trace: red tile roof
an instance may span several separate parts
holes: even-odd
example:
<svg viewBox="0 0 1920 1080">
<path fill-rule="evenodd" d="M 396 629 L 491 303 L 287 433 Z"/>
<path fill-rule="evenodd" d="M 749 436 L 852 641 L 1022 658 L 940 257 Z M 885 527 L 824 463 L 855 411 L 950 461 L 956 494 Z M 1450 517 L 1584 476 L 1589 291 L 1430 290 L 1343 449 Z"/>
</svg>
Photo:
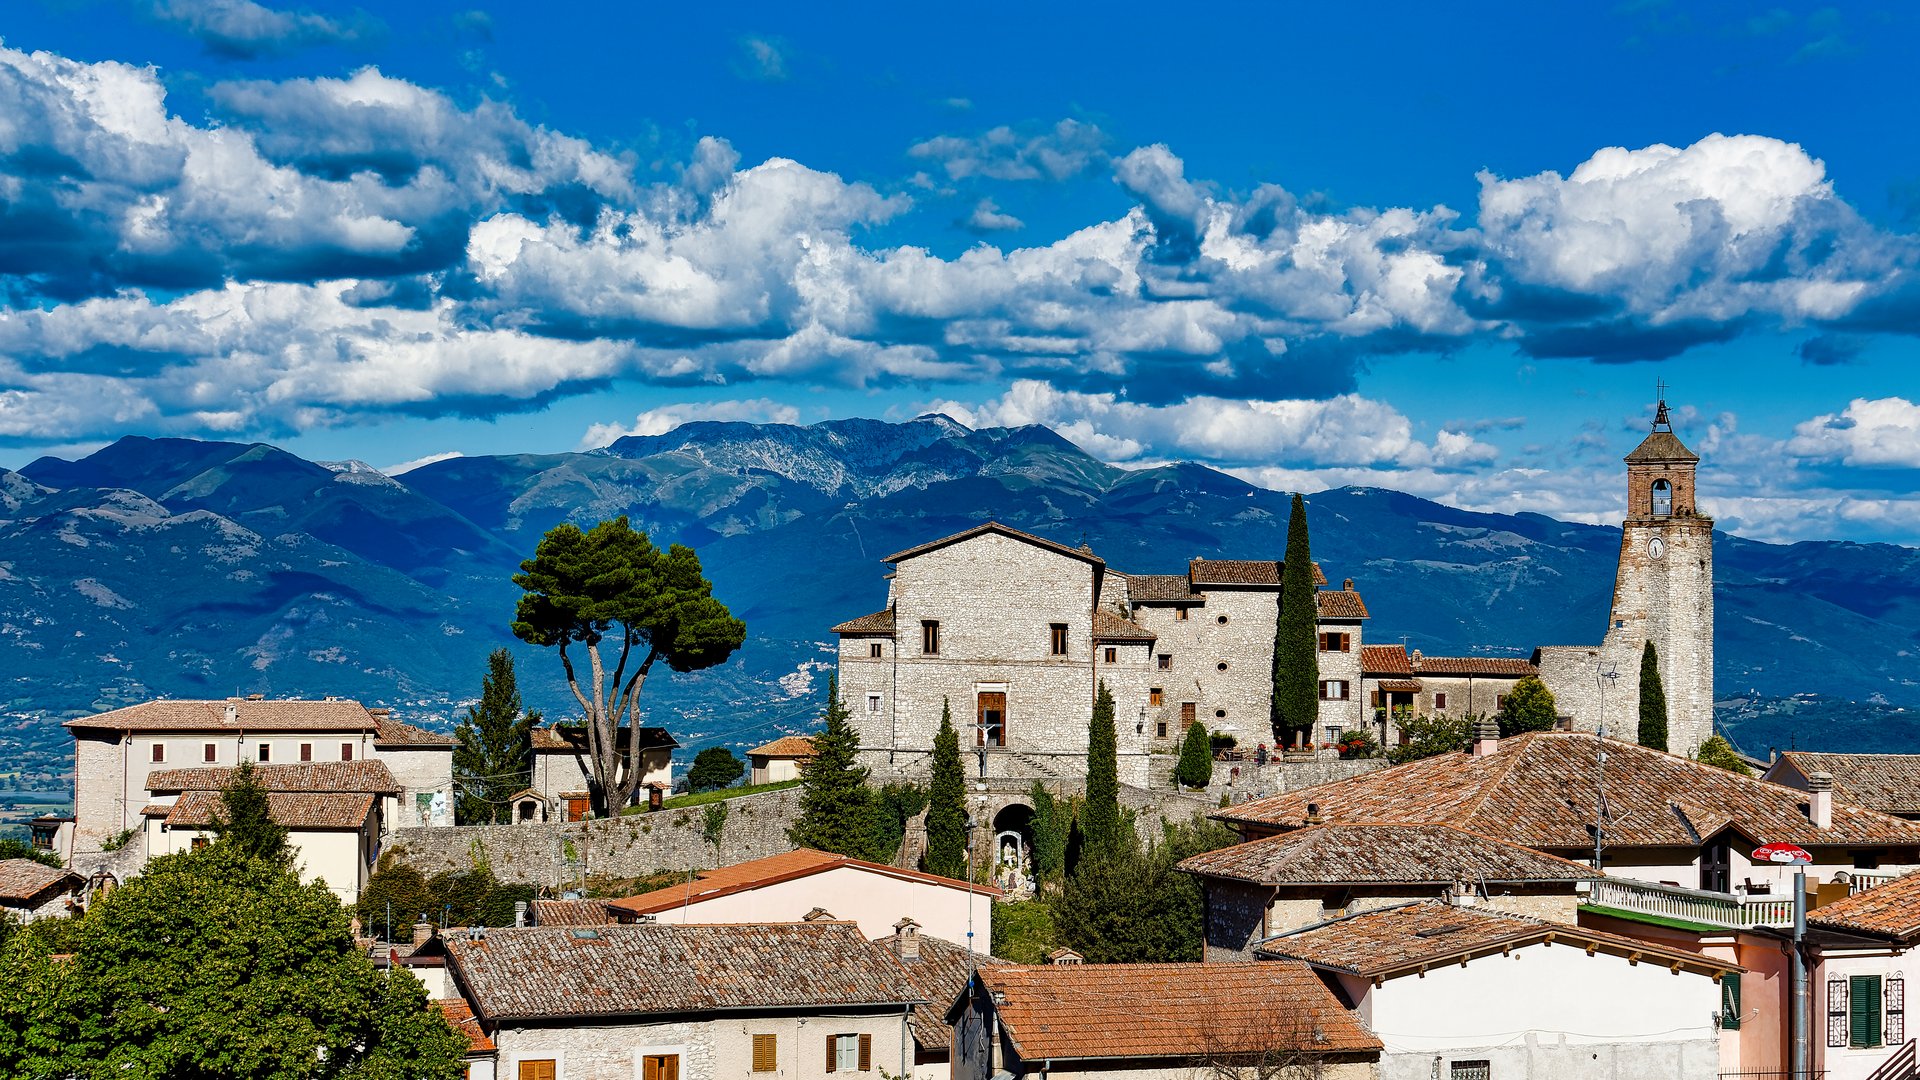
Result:
<svg viewBox="0 0 1920 1080">
<path fill-rule="evenodd" d="M 1194 602 L 1200 599 L 1193 591 L 1190 580 L 1186 575 L 1127 575 L 1129 600 L 1133 603 L 1158 602 Z"/>
<path fill-rule="evenodd" d="M 357 700 L 280 700 L 228 699 L 224 700 L 156 700 L 65 722 L 67 728 L 136 731 L 224 732 L 266 730 L 330 732 L 377 731 L 376 718 Z M 234 722 L 228 722 L 225 713 L 230 706 L 236 714 Z"/>
<path fill-rule="evenodd" d="M 1359 593 L 1349 590 L 1321 590 L 1316 593 L 1317 614 L 1320 619 L 1358 620 L 1370 617 Z"/>
<path fill-rule="evenodd" d="M 1586 865 L 1471 832 L 1436 824 L 1389 823 L 1326 825 L 1310 827 L 1193 856 L 1180 863 L 1178 868 L 1197 875 L 1272 885 L 1373 884 L 1445 885 L 1460 881 L 1517 882 L 1574 882 L 1603 876 Z"/>
<path fill-rule="evenodd" d="M 1807 923 L 1819 927 L 1886 937 L 1906 944 L 1920 937 L 1920 872 L 1912 872 L 1887 883 L 1818 907 L 1807 913 Z"/>
<path fill-rule="evenodd" d="M 607 911 L 605 901 L 596 899 L 535 899 L 531 904 L 532 926 L 581 927 L 611 925 L 613 920 Z"/>
<path fill-rule="evenodd" d="M 1222 963 L 1011 965 L 980 970 L 981 985 L 996 996 L 995 1013 L 1023 1060 L 1122 1059 L 1180 1058 L 1184 1065 L 1205 1054 L 1261 1053 L 1292 1048 L 1287 1025 L 1296 1025 L 1301 1048 L 1323 1053 L 1377 1053 L 1383 1046 L 1309 968 L 1300 964 L 1267 961 Z"/>
<path fill-rule="evenodd" d="M 985 954 L 970 954 L 964 946 L 919 933 L 918 959 L 902 959 L 898 957 L 899 937 L 898 933 L 874 940 L 875 947 L 894 959 L 927 1003 L 913 1007 L 908 1025 L 915 1043 L 922 1049 L 947 1049 L 951 1046 L 953 1031 L 944 1019 L 945 1013 L 966 986 L 970 972 L 976 967 L 1003 966 L 1007 961 Z"/>
<path fill-rule="evenodd" d="M 804 759 L 812 757 L 814 750 L 812 736 L 785 735 L 748 751 L 748 756 L 759 756 Z"/>
<path fill-rule="evenodd" d="M 1364 675 L 1389 675 L 1410 676 L 1414 673 L 1404 646 L 1363 646 L 1361 650 L 1361 667 Z"/>
<path fill-rule="evenodd" d="M 321 762 L 255 766 L 252 771 L 256 781 L 269 791 L 296 792 L 362 792 L 397 795 L 401 789 L 385 762 L 367 759 L 348 762 Z M 148 775 L 146 787 L 152 793 L 174 793 L 191 790 L 221 791 L 231 782 L 234 768 L 217 766 L 156 770 Z"/>
<path fill-rule="evenodd" d="M 1629 463 L 1656 462 L 1698 462 L 1698 457 L 1691 451 L 1670 431 L 1654 430 L 1631 452 L 1623 460 Z"/>
<path fill-rule="evenodd" d="M 1103 609 L 1094 610 L 1092 620 L 1093 640 L 1097 642 L 1151 642 L 1157 639 L 1157 635 L 1133 622 Z"/>
<path fill-rule="evenodd" d="M 806 848 L 796 850 L 698 873 L 694 880 L 607 902 L 616 918 L 656 913 L 715 898 L 800 878 L 846 866 L 893 878 L 956 889 L 997 897 L 999 889 Z"/>
<path fill-rule="evenodd" d="M 533 750 L 537 753 L 546 752 L 586 753 L 587 737 L 584 726 L 566 725 L 549 725 L 535 728 L 530 732 Z M 641 727 L 640 732 L 641 750 L 675 747 L 679 745 L 667 729 L 656 727 Z M 623 726 L 619 729 L 616 744 L 623 747 L 630 744 L 634 728 Z"/>
<path fill-rule="evenodd" d="M 451 748 L 456 741 L 453 737 L 405 723 L 375 711 L 377 730 L 374 746 L 381 748 L 417 748 L 440 747 Z"/>
<path fill-rule="evenodd" d="M 1381 679 L 1378 683 L 1378 689 L 1385 692 L 1394 693 L 1418 693 L 1424 688 L 1418 680 L 1404 679 Z"/>
<path fill-rule="evenodd" d="M 1411 661 L 1414 673 L 1429 676 L 1484 676 L 1518 678 L 1539 674 L 1537 667 L 1528 660 L 1516 658 L 1470 657 L 1431 657 L 1416 654 Z"/>
<path fill-rule="evenodd" d="M 49 892 L 62 887 L 78 888 L 82 880 L 79 875 L 69 870 L 47 866 L 35 860 L 21 858 L 0 860 L 0 901 L 20 906 L 33 904 Z"/>
<path fill-rule="evenodd" d="M 840 623 L 831 628 L 830 632 L 847 636 L 892 636 L 895 632 L 895 609 L 889 608 L 882 611 L 860 617 Z"/>
<path fill-rule="evenodd" d="M 338 830 L 362 828 L 374 812 L 377 795 L 357 793 L 270 792 L 268 796 L 269 814 L 274 822 L 293 830 Z M 221 795 L 219 791 L 189 790 L 179 796 L 165 820 L 169 827 L 202 828 L 210 825 L 221 811 Z"/>
<path fill-rule="evenodd" d="M 486 1033 L 467 1002 L 459 997 L 432 1001 L 432 1006 L 442 1014 L 452 1027 L 468 1039 L 468 1057 L 495 1053 L 498 1049 L 494 1042 Z"/>
<path fill-rule="evenodd" d="M 1864 754 L 1788 751 L 1779 756 L 1805 777 L 1822 770 L 1832 776 L 1835 796 L 1881 812 L 1899 815 L 1920 814 L 1920 754 Z"/>
<path fill-rule="evenodd" d="M 1074 548 L 992 521 L 927 543 L 909 548 L 886 557 L 883 562 L 898 563 L 949 545 L 991 533 L 1022 541 L 1062 555 L 1103 567 L 1105 562 L 1088 550 Z"/>
</svg>

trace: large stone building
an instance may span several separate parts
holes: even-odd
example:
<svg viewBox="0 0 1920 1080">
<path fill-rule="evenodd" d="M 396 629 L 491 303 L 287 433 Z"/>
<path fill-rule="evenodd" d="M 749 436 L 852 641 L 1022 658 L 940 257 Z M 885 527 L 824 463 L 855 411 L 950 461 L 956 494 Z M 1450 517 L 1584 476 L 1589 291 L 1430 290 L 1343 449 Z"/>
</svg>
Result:
<svg viewBox="0 0 1920 1080">
<path fill-rule="evenodd" d="M 1104 682 L 1115 698 L 1121 779 L 1145 786 L 1149 753 L 1172 752 L 1193 722 L 1234 737 L 1243 748 L 1270 741 L 1271 658 L 1279 605 L 1281 564 L 1272 560 L 1192 560 L 1181 575 L 1129 575 L 1112 569 L 1088 547 L 1073 548 L 992 522 L 889 556 L 894 569 L 884 610 L 839 624 L 839 690 L 861 733 L 868 764 L 882 774 L 922 772 L 945 707 L 985 775 L 1020 777 L 1084 775 L 1088 723 L 1099 685 Z M 1367 609 L 1349 580 L 1342 589 L 1317 591 L 1322 703 L 1316 736 L 1330 737 L 1361 722 L 1360 636 Z M 1316 565 L 1316 585 L 1327 584 Z"/>
</svg>

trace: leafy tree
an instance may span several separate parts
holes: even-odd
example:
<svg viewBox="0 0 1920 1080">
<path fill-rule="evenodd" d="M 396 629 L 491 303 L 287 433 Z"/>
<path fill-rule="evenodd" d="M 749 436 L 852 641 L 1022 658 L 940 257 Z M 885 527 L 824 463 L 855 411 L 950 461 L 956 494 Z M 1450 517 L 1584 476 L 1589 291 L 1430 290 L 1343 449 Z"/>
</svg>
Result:
<svg viewBox="0 0 1920 1080">
<path fill-rule="evenodd" d="M 362 927 L 368 932 L 404 940 L 417 920 L 452 926 L 512 926 L 515 902 L 531 902 L 535 895 L 532 886 L 502 884 L 483 861 L 467 871 L 444 871 L 429 878 L 388 851 L 368 881 L 355 908 Z M 388 926 L 390 904 L 392 926 Z"/>
<path fill-rule="evenodd" d="M 718 790 L 731 786 L 744 775 L 745 766 L 730 748 L 718 746 L 704 748 L 698 753 L 687 773 L 688 784 L 690 792 L 702 792 Z"/>
<path fill-rule="evenodd" d="M 258 778 L 254 763 L 243 760 L 231 773 L 228 783 L 221 793 L 221 806 L 213 815 L 211 829 L 223 844 L 229 845 L 250 858 L 285 862 L 290 856 L 287 828 L 273 820 L 269 794 Z"/>
<path fill-rule="evenodd" d="M 1379 756 L 1379 744 L 1373 733 L 1369 730 L 1362 728 L 1344 730 L 1335 743 L 1341 759 L 1369 759 Z"/>
<path fill-rule="evenodd" d="M 1031 826 L 1033 837 L 1033 861 L 1036 880 L 1042 883 L 1057 881 L 1064 872 L 1068 837 L 1071 827 L 1070 807 L 1055 800 L 1051 793 L 1039 781 L 1035 781 L 1030 791 L 1030 797 L 1034 810 Z"/>
<path fill-rule="evenodd" d="M 1084 861 L 1070 878 L 1053 911 L 1060 938 L 1093 963 L 1192 962 L 1202 959 L 1204 900 L 1197 880 L 1175 868 L 1182 858 L 1235 843 L 1239 837 L 1217 823 L 1198 818 L 1188 825 L 1168 825 L 1159 845 L 1145 851 L 1136 840 L 1108 857 Z"/>
<path fill-rule="evenodd" d="M 1497 717 L 1501 737 L 1508 737 L 1528 732 L 1553 730 L 1557 722 L 1557 704 L 1551 691 L 1538 676 L 1526 676 L 1518 681 L 1507 695 Z"/>
<path fill-rule="evenodd" d="M 1644 645 L 1641 665 L 1638 739 L 1639 745 L 1664 751 L 1669 750 L 1668 723 L 1668 711 L 1658 664 L 1657 652 L 1653 641 L 1649 640 Z"/>
<path fill-rule="evenodd" d="M 1085 804 L 1081 816 L 1085 854 L 1093 858 L 1118 850 L 1122 832 L 1117 772 L 1117 736 L 1115 728 L 1115 701 L 1105 682 L 1101 681 L 1090 719 Z"/>
<path fill-rule="evenodd" d="M 865 852 L 857 856 L 874 862 L 891 863 L 896 858 L 905 835 L 907 823 L 928 807 L 928 791 L 924 788 L 907 782 L 890 782 L 870 792 L 872 803 L 871 823 Z"/>
<path fill-rule="evenodd" d="M 675 672 L 703 670 L 724 662 L 744 641 L 745 627 L 712 594 L 695 551 L 677 543 L 663 553 L 622 515 L 585 532 L 568 522 L 549 530 L 513 580 L 523 590 L 511 628 L 519 639 L 540 647 L 557 647 L 568 684 L 585 716 L 591 797 L 596 816 L 606 816 L 631 803 L 643 773 L 639 739 L 631 735 L 637 716 L 637 702 L 655 662 L 664 661 Z M 588 664 L 587 679 L 581 680 L 570 648 L 584 648 Z M 615 648 L 617 660 L 609 672 L 601 652 L 603 642 Z"/>
<path fill-rule="evenodd" d="M 1387 758 L 1393 765 L 1438 755 L 1463 751 L 1469 747 L 1473 727 L 1479 718 L 1475 715 L 1454 718 L 1441 714 L 1425 716 L 1410 716 L 1399 719 L 1399 728 L 1408 738 L 1408 743 L 1387 749 Z"/>
<path fill-rule="evenodd" d="M 873 842 L 878 817 L 872 791 L 865 785 L 870 771 L 857 763 L 858 735 L 837 690 L 837 676 L 830 681 L 823 730 L 812 737 L 814 753 L 800 767 L 800 815 L 787 834 L 791 842 L 799 846 L 865 859 Z"/>
<path fill-rule="evenodd" d="M 53 868 L 61 868 L 63 864 L 59 858 L 51 852 L 34 847 L 31 843 L 12 837 L 0 837 L 0 861 L 16 859 L 28 859 Z"/>
<path fill-rule="evenodd" d="M 1043 900 L 1030 900 L 995 904 L 989 946 L 991 955 L 1017 964 L 1043 964 L 1048 962 L 1048 954 L 1058 947 L 1058 934 L 1051 905 Z"/>
<path fill-rule="evenodd" d="M 1301 495 L 1295 494 L 1292 500 L 1273 654 L 1272 726 L 1276 743 L 1286 744 L 1292 732 L 1311 731 L 1318 714 L 1319 689 L 1318 678 L 1317 600 L 1306 513 Z"/>
<path fill-rule="evenodd" d="M 511 651 L 501 647 L 490 653 L 479 704 L 468 708 L 468 716 L 456 728 L 452 763 L 457 789 L 455 812 L 459 824 L 498 823 L 510 797 L 529 786 L 532 768 L 531 730 L 540 723 L 541 713 L 525 711 L 517 683 Z"/>
<path fill-rule="evenodd" d="M 956 731 L 952 724 L 949 707 L 944 700 L 941 725 L 934 741 L 926 822 L 927 844 L 924 867 L 927 872 L 950 878 L 962 878 L 966 871 L 966 858 L 968 839 L 965 781 Z"/>
<path fill-rule="evenodd" d="M 1195 788 L 1204 788 L 1210 783 L 1213 770 L 1213 760 L 1209 736 L 1203 725 L 1197 721 L 1190 725 L 1185 736 L 1175 770 L 1175 777 L 1179 785 Z"/>
<path fill-rule="evenodd" d="M 1713 735 L 1701 745 L 1696 760 L 1743 776 L 1753 776 L 1753 770 L 1724 737 L 1719 735 Z"/>
</svg>

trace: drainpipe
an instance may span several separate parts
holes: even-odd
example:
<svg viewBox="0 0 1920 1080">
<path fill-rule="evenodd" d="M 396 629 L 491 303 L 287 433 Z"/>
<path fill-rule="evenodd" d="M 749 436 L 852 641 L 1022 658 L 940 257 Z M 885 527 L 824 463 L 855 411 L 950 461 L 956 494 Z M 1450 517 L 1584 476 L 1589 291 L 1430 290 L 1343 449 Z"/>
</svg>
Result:
<svg viewBox="0 0 1920 1080">
<path fill-rule="evenodd" d="M 1792 1002 L 1791 1025 L 1791 1064 L 1793 1080 L 1807 1080 L 1812 1075 L 1809 1038 L 1810 1016 L 1810 991 L 1804 944 L 1806 924 L 1805 866 L 1796 866 L 1793 889 L 1793 933 L 1791 959 L 1791 986 Z"/>
<path fill-rule="evenodd" d="M 906 1078 L 911 1076 L 908 1066 L 908 1044 L 910 1040 L 909 1023 L 909 1017 L 912 1006 L 909 1005 L 903 1009 L 900 1034 L 900 1059 L 901 1065 L 900 1076 Z"/>
</svg>

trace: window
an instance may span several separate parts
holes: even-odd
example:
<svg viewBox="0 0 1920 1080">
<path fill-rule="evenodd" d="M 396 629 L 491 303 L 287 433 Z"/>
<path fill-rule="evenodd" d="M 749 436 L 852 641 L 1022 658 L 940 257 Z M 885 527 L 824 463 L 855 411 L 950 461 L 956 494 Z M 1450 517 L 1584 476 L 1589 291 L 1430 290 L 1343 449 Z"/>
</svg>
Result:
<svg viewBox="0 0 1920 1080">
<path fill-rule="evenodd" d="M 1164 705 L 1164 692 L 1162 687 L 1152 687 L 1149 691 L 1149 704 L 1156 707 Z"/>
<path fill-rule="evenodd" d="M 642 1080 L 679 1080 L 679 1055 L 645 1055 L 642 1059 Z M 552 1080 L 551 1074 L 545 1080 Z"/>
<path fill-rule="evenodd" d="M 1339 725 L 1327 725 L 1325 731 L 1325 741 L 1330 742 L 1337 742 L 1340 734 L 1340 729 Z"/>
<path fill-rule="evenodd" d="M 1495 702 L 1495 711 L 1498 712 L 1504 711 L 1504 705 L 1508 695 L 1502 694 L 1497 694 Z"/>
<path fill-rule="evenodd" d="M 1442 711 L 1446 709 L 1448 696 L 1446 692 L 1436 692 L 1434 695 L 1434 709 L 1438 711 Z"/>
<path fill-rule="evenodd" d="M 1853 869 L 1869 871 L 1879 869 L 1879 855 L 1873 853 L 1859 852 L 1853 856 Z"/>
<path fill-rule="evenodd" d="M 1228 668 L 1229 664 L 1225 661 L 1221 661 L 1216 664 L 1216 670 L 1220 672 L 1225 672 Z"/>
<path fill-rule="evenodd" d="M 1227 710 L 1223 708 L 1216 708 L 1214 712 L 1215 719 L 1224 719 L 1227 714 Z"/>
<path fill-rule="evenodd" d="M 1217 624 L 1224 625 L 1228 623 L 1228 616 L 1224 614 L 1217 616 L 1216 620 Z"/>
<path fill-rule="evenodd" d="M 1849 1010 L 1848 1031 L 1848 1045 L 1852 1048 L 1874 1048 L 1883 1045 L 1881 976 L 1853 976 L 1849 978 L 1848 997 Z"/>
<path fill-rule="evenodd" d="M 1327 632 L 1319 634 L 1319 650 L 1325 652 L 1351 652 L 1351 634 L 1339 632 Z"/>
<path fill-rule="evenodd" d="M 154 743 L 151 748 L 151 754 L 150 761 L 157 763 L 161 763 L 165 761 L 165 745 L 161 743 Z"/>
<path fill-rule="evenodd" d="M 1727 973 L 1721 977 L 1721 1026 L 1723 1030 L 1738 1030 L 1741 1025 L 1741 986 L 1739 973 Z"/>
<path fill-rule="evenodd" d="M 1185 607 L 1175 607 L 1174 614 L 1175 621 L 1187 621 L 1189 617 L 1189 609 Z"/>
<path fill-rule="evenodd" d="M 752 1038 L 752 1072 L 774 1072 L 777 1067 L 777 1037 L 772 1034 L 754 1034 Z"/>
<path fill-rule="evenodd" d="M 206 848 L 210 842 L 206 836 L 196 836 L 191 839 L 190 847 L 195 850 Z"/>
<path fill-rule="evenodd" d="M 872 659 L 879 659 L 883 658 L 883 648 L 881 643 L 874 642 L 869 644 L 869 657 Z"/>
<path fill-rule="evenodd" d="M 308 743 L 301 743 L 299 750 L 299 760 L 304 763 L 312 762 L 312 744 Z"/>
<path fill-rule="evenodd" d="M 976 720 L 977 746 L 1006 746 L 1006 695 L 1005 691 L 977 691 Z"/>
<path fill-rule="evenodd" d="M 1656 479 L 1651 486 L 1652 512 L 1655 516 L 1672 516 L 1672 492 L 1670 483 L 1664 479 Z"/>
<path fill-rule="evenodd" d="M 1896 975 L 1888 977 L 1885 982 L 1884 1002 L 1885 1016 L 1884 1040 L 1887 1045 L 1901 1045 L 1905 1044 L 1904 1025 L 1904 978 Z"/>
<path fill-rule="evenodd" d="M 1065 656 L 1068 650 L 1067 645 L 1067 624 L 1061 623 L 1051 623 L 1050 628 L 1050 634 L 1051 656 Z"/>
<path fill-rule="evenodd" d="M 880 713 L 881 709 L 881 695 L 877 693 L 870 693 L 866 695 L 867 705 L 867 712 L 871 715 L 876 715 Z"/>
<path fill-rule="evenodd" d="M 1845 1047 L 1848 1035 L 1848 983 L 1845 979 L 1835 978 L 1827 981 L 1827 1046 L 1831 1048 Z"/>
<path fill-rule="evenodd" d="M 1157 666 L 1159 670 L 1170 670 L 1172 658 L 1170 654 L 1159 654 L 1157 657 Z"/>
<path fill-rule="evenodd" d="M 216 743 L 207 743 L 203 745 L 203 761 L 207 763 L 213 763 L 217 761 L 218 755 L 218 748 Z"/>
<path fill-rule="evenodd" d="M 923 654 L 938 654 L 940 649 L 940 626 L 938 620 L 923 620 L 921 624 L 922 628 L 922 648 Z"/>
<path fill-rule="evenodd" d="M 1109 647 L 1104 649 L 1104 661 L 1108 664 L 1112 664 L 1117 662 L 1117 648 Z"/>
<path fill-rule="evenodd" d="M 827 1037 L 826 1044 L 827 1051 L 826 1072 L 865 1072 L 871 1070 L 871 1034 L 840 1034 Z"/>
<path fill-rule="evenodd" d="M 1320 684 L 1320 696 L 1322 700 L 1348 700 L 1348 680 L 1323 680 Z"/>
<path fill-rule="evenodd" d="M 257 757 L 260 762 L 268 762 L 270 759 L 270 744 L 262 743 L 257 745 Z"/>
<path fill-rule="evenodd" d="M 545 1060 L 521 1060 L 518 1065 L 518 1080 L 556 1080 L 556 1062 L 550 1059 Z"/>
<path fill-rule="evenodd" d="M 1168 734 L 1168 727 L 1166 719 L 1162 718 L 1156 722 L 1156 737 L 1164 739 Z"/>
<path fill-rule="evenodd" d="M 1490 1060 L 1486 1059 L 1451 1061 L 1449 1068 L 1449 1080 L 1491 1080 Z"/>
<path fill-rule="evenodd" d="M 1197 705 L 1193 702 L 1182 702 L 1180 715 L 1183 728 L 1189 727 L 1197 720 Z"/>
<path fill-rule="evenodd" d="M 352 743 L 344 742 L 341 745 L 341 761 L 346 762 L 354 761 L 354 747 Z"/>
</svg>

